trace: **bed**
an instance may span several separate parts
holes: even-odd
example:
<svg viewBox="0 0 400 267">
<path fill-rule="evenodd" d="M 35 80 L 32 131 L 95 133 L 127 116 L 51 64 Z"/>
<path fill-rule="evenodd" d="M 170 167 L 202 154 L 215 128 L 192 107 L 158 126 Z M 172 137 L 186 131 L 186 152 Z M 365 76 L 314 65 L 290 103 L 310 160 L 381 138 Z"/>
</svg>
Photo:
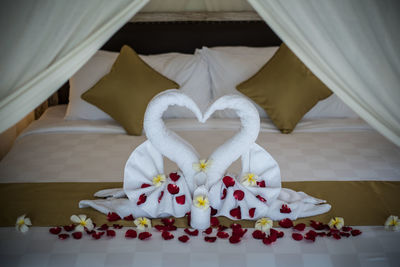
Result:
<svg viewBox="0 0 400 267">
<path fill-rule="evenodd" d="M 1 200 L 3 201 L 0 224 L 0 258 L 4 266 L 28 265 L 33 266 L 137 266 L 145 264 L 152 266 L 251 266 L 268 264 L 274 266 L 398 266 L 400 233 L 385 231 L 383 225 L 387 216 L 399 214 L 400 149 L 391 143 L 356 115 L 344 117 L 319 117 L 307 116 L 301 120 L 291 134 L 281 134 L 269 118 L 262 116 L 260 133 L 257 142 L 273 156 L 280 166 L 283 186 L 304 191 L 333 204 L 331 212 L 311 218 L 325 223 L 334 216 L 343 216 L 347 225 L 352 225 L 364 233 L 359 236 L 337 240 L 330 238 L 319 238 L 314 242 L 296 242 L 291 237 L 292 229 L 283 229 L 285 236 L 272 245 L 267 246 L 252 238 L 249 232 L 241 243 L 233 245 L 221 239 L 214 243 L 205 243 L 202 237 L 194 238 L 186 245 L 175 240 L 165 242 L 154 228 L 152 239 L 147 241 L 130 240 L 123 237 L 127 227 L 132 226 L 132 222 L 122 221 L 124 228 L 117 231 L 116 238 L 105 237 L 97 241 L 87 236 L 79 240 L 58 240 L 56 236 L 49 234 L 49 226 L 68 225 L 70 215 L 85 213 L 99 225 L 109 223 L 104 215 L 90 209 L 79 210 L 78 203 L 80 199 L 90 199 L 97 190 L 122 186 L 125 163 L 132 151 L 145 140 L 145 135 L 135 136 L 127 135 L 123 127 L 113 120 L 65 120 L 68 105 L 62 103 L 48 109 L 41 118 L 33 123 L 20 135 L 11 151 L 0 163 Z M 193 22 L 178 22 L 128 23 L 103 46 L 102 50 L 117 51 L 125 44 L 129 44 L 139 54 L 156 54 L 169 52 L 192 53 L 203 47 L 228 46 L 277 47 L 282 41 L 261 21 Z M 194 145 L 202 157 L 207 157 L 215 147 L 238 131 L 240 124 L 237 118 L 216 116 L 202 125 L 193 118 L 165 118 L 166 125 Z M 32 218 L 33 226 L 25 236 L 14 231 L 15 219 L 25 213 Z M 174 171 L 177 165 L 165 159 L 166 171 Z M 238 172 L 240 167 L 239 161 L 230 167 L 230 172 Z M 254 228 L 254 221 L 242 221 L 245 227 Z M 185 227 L 185 219 L 177 219 L 177 226 Z M 183 232 L 183 228 L 178 228 L 176 237 Z M 309 217 L 296 222 L 309 222 Z M 232 222 L 220 218 L 227 225 Z M 179 42 L 184 35 L 186 42 Z"/>
</svg>

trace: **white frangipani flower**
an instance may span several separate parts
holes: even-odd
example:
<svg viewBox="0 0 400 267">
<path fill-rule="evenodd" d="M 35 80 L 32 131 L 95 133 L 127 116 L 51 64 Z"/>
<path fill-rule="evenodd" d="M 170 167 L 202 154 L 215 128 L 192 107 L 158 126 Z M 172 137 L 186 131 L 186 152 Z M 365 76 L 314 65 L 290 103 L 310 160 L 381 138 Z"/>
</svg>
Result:
<svg viewBox="0 0 400 267">
<path fill-rule="evenodd" d="M 29 229 L 29 225 L 30 227 L 32 224 L 30 218 L 24 216 L 26 216 L 25 214 L 17 218 L 16 225 L 16 230 L 22 232 L 22 233 L 26 233 Z"/>
<path fill-rule="evenodd" d="M 138 230 L 143 231 L 147 229 L 145 228 L 151 228 L 151 221 L 145 217 L 140 217 L 134 220 L 134 224 L 136 225 Z"/>
<path fill-rule="evenodd" d="M 86 215 L 72 215 L 70 218 L 72 222 L 78 224 L 75 229 L 75 231 L 83 232 L 85 230 L 85 226 L 89 231 L 93 230 L 94 226 L 91 219 L 89 217 L 88 219 Z"/>
<path fill-rule="evenodd" d="M 328 224 L 331 228 L 334 227 L 339 230 L 344 226 L 344 219 L 341 217 L 334 217 L 336 218 L 332 218 Z"/>
<path fill-rule="evenodd" d="M 194 170 L 198 172 L 207 172 L 207 171 L 209 168 L 212 162 L 213 161 L 209 160 L 202 159 L 198 162 L 200 163 L 193 163 L 193 165 L 192 165 Z"/>
<path fill-rule="evenodd" d="M 256 174 L 252 173 L 247 173 L 243 175 L 241 182 L 244 186 L 255 186 L 257 185 L 257 181 L 258 177 Z"/>
<path fill-rule="evenodd" d="M 209 208 L 209 201 L 207 197 L 203 195 L 199 195 L 195 197 L 194 201 L 194 205 L 197 207 L 205 210 Z"/>
<path fill-rule="evenodd" d="M 159 174 L 154 177 L 153 178 L 153 184 L 157 187 L 161 186 L 163 182 L 164 183 L 166 180 L 166 178 L 164 174 Z"/>
<path fill-rule="evenodd" d="M 269 232 L 273 225 L 273 221 L 269 218 L 262 218 L 258 220 L 257 220 L 255 224 L 255 229 L 259 230 L 263 232 L 269 233 Z"/>
<path fill-rule="evenodd" d="M 396 231 L 400 230 L 400 221 L 398 217 L 399 216 L 390 215 L 387 219 L 385 223 L 385 229 L 387 230 Z"/>
</svg>

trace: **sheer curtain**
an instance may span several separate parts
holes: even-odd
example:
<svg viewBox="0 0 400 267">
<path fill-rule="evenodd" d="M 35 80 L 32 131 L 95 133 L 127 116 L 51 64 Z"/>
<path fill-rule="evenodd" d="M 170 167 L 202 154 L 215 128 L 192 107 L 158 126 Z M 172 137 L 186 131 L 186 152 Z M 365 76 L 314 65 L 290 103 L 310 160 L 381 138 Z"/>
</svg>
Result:
<svg viewBox="0 0 400 267">
<path fill-rule="evenodd" d="M 400 1 L 394 0 L 337 0 L 333 1 L 309 0 L 294 0 L 290 1 L 270 0 L 247 0 L 268 24 L 293 51 L 311 70 L 315 74 L 345 102 L 365 120 L 398 146 L 400 146 Z"/>
<path fill-rule="evenodd" d="M 27 1 L 23 0 L 6 0 L 1 2 L 0 17 L 1 40 L 0 45 L 0 133 L 20 120 L 42 102 L 56 90 L 96 52 L 107 40 L 114 33 L 128 21 L 139 10 L 149 1 L 147 0 L 70 0 L 66 1 L 46 0 Z"/>
</svg>

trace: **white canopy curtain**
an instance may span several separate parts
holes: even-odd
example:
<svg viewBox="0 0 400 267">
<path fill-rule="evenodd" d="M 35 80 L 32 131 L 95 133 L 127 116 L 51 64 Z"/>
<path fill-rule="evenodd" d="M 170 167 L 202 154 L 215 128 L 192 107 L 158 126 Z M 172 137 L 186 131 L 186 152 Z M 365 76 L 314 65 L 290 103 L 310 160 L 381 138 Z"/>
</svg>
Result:
<svg viewBox="0 0 400 267">
<path fill-rule="evenodd" d="M 139 11 L 149 0 L 70 0 L 66 1 L 58 0 L 37 0 L 33 1 L 19 0 L 7 0 L 1 2 L 0 17 L 1 40 L 0 45 L 0 133 L 20 120 L 42 102 L 56 90 L 71 76 L 121 27 Z"/>
<path fill-rule="evenodd" d="M 395 144 L 400 146 L 400 13 L 400 1 L 394 0 L 284 0 L 248 0 L 257 12 L 291 49 L 310 69 L 316 75 L 346 103 L 365 120 Z"/>
</svg>

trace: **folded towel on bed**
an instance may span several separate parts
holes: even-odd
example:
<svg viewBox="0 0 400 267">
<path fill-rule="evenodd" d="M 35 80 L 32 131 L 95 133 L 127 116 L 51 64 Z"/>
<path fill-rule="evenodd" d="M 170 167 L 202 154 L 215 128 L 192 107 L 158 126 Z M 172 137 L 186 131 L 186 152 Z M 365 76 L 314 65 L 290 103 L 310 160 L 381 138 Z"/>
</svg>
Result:
<svg viewBox="0 0 400 267">
<path fill-rule="evenodd" d="M 316 215 L 329 211 L 330 207 L 325 201 L 311 197 L 304 193 L 281 188 L 281 179 L 279 166 L 269 153 L 263 148 L 255 143 L 260 129 L 260 121 L 258 113 L 253 104 L 245 98 L 237 95 L 229 95 L 221 97 L 210 106 L 203 116 L 200 110 L 190 98 L 176 90 L 168 90 L 159 94 L 149 103 L 144 120 L 144 127 L 148 140 L 135 149 L 126 163 L 123 190 L 114 189 L 98 192 L 95 196 L 110 197 L 106 199 L 90 201 L 86 200 L 80 202 L 80 207 L 90 206 L 102 212 L 115 212 L 122 216 L 128 216 L 127 212 L 133 212 L 134 216 L 161 217 L 170 216 L 181 217 L 191 210 L 192 227 L 200 229 L 208 228 L 211 207 L 217 210 L 217 215 L 224 216 L 233 219 L 257 219 L 263 217 L 269 217 L 274 220 L 279 220 L 285 218 L 295 219 L 301 217 Z M 217 110 L 233 109 L 238 115 L 242 125 L 238 133 L 219 147 L 209 156 L 207 168 L 193 168 L 199 161 L 199 156 L 195 149 L 176 134 L 165 127 L 162 116 L 170 105 L 177 105 L 185 107 L 194 113 L 200 122 L 204 122 Z M 163 155 L 177 164 L 180 170 L 166 177 L 163 168 Z M 242 171 L 239 176 L 231 175 L 226 175 L 227 168 L 240 157 L 242 162 Z M 129 199 L 119 199 L 125 196 Z"/>
</svg>

